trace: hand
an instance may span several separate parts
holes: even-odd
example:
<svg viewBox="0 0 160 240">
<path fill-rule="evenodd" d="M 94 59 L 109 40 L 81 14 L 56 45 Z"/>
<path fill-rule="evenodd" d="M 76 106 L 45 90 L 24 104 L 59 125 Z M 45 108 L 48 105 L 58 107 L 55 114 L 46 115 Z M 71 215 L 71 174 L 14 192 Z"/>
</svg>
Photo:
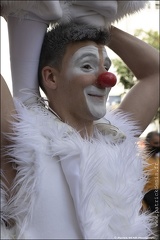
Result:
<svg viewBox="0 0 160 240">
<path fill-rule="evenodd" d="M 81 1 L 77 0 L 79 1 L 72 1 L 72 5 L 69 7 L 70 15 L 71 19 L 77 22 L 79 22 L 93 25 L 101 27 L 109 26 L 116 21 L 122 18 L 126 15 L 128 14 L 132 14 L 141 9 L 144 8 L 145 5 L 147 1 L 130 1 L 132 0 L 124 1 L 115 0 L 113 1 Z"/>
<path fill-rule="evenodd" d="M 108 26 L 112 22 L 115 17 L 117 13 L 117 1 L 92 1 L 92 3 L 91 5 L 91 1 L 74 1 L 70 7 L 69 8 L 71 19 L 77 22 L 85 23 L 93 25 L 94 24 L 95 26 L 102 27 L 106 26 L 106 23 Z"/>
<path fill-rule="evenodd" d="M 52 21 L 56 21 L 60 19 L 62 16 L 62 9 L 59 1 L 2 1 L 1 4 L 2 16 L 6 17 L 10 15 L 15 16 L 21 18 L 26 18 L 30 19 L 31 18 L 34 20 Z"/>
</svg>

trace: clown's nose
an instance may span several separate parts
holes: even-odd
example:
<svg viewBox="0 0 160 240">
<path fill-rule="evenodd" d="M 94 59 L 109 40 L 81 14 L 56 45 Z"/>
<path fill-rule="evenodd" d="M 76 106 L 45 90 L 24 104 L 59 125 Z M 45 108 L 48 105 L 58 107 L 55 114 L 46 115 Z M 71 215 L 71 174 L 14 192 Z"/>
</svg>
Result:
<svg viewBox="0 0 160 240">
<path fill-rule="evenodd" d="M 101 74 L 100 74 L 97 81 L 98 85 L 100 85 L 102 87 L 107 88 L 115 86 L 116 82 L 117 82 L 117 78 L 116 77 L 113 73 L 109 72 L 105 72 Z"/>
</svg>

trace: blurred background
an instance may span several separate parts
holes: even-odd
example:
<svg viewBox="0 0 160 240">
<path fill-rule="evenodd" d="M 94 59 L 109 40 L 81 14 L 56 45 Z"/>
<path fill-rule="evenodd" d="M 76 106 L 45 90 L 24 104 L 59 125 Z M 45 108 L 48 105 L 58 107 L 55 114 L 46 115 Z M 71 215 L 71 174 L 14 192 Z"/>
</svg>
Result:
<svg viewBox="0 0 160 240">
<path fill-rule="evenodd" d="M 117 23 L 113 24 L 117 27 L 131 34 L 136 36 L 151 45 L 155 48 L 159 50 L 159 18 L 160 2 L 152 0 L 153 1 L 149 1 L 145 9 L 140 12 L 128 17 L 126 17 Z M 111 90 L 107 105 L 113 108 L 117 107 L 130 89 L 136 83 L 137 79 L 133 75 L 132 73 L 116 54 L 107 48 L 108 55 L 112 61 L 112 68 L 109 70 L 117 75 L 118 82 L 116 86 Z M 8 38 L 7 25 L 6 21 L 2 17 L 1 20 L 1 73 L 9 87 L 12 94 L 12 87 L 10 67 Z M 153 131 L 159 131 L 159 115 L 160 109 L 159 109 L 153 120 L 143 133 L 140 138 L 139 144 L 143 147 L 144 143 L 143 141 L 148 132 Z"/>
</svg>

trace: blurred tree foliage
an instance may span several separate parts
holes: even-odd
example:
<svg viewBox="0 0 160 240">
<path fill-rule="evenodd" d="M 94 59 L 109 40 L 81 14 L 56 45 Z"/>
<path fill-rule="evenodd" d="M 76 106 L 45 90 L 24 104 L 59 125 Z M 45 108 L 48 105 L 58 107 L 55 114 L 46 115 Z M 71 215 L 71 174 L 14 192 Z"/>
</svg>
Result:
<svg viewBox="0 0 160 240">
<path fill-rule="evenodd" d="M 122 60 L 118 59 L 113 59 L 112 62 L 114 66 L 119 77 L 120 81 L 124 86 L 125 89 L 129 89 L 133 86 L 134 86 L 137 80 L 132 72 Z"/>
<path fill-rule="evenodd" d="M 135 36 L 143 40 L 155 48 L 159 50 L 160 50 L 160 46 L 159 42 L 160 36 L 158 32 L 156 31 L 151 30 L 146 32 L 146 31 L 141 30 L 143 29 L 137 29 L 135 32 L 134 36 Z"/>
<path fill-rule="evenodd" d="M 123 84 L 125 89 L 129 89 L 136 84 L 137 80 L 132 72 L 121 59 L 114 59 L 112 60 L 113 66 L 114 66 L 121 83 Z M 159 42 L 160 36 L 158 32 L 156 31 L 151 30 L 149 31 L 145 31 L 142 29 L 136 29 L 134 35 L 135 36 L 142 40 L 146 42 L 158 50 L 160 50 L 160 46 Z M 159 107 L 157 114 L 154 119 L 159 119 L 160 113 L 160 109 Z"/>
</svg>

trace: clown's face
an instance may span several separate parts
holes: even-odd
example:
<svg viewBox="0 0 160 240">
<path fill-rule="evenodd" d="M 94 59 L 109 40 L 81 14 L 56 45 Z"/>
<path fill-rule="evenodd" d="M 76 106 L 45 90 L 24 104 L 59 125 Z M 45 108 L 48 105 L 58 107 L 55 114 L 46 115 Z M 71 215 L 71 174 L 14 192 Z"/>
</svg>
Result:
<svg viewBox="0 0 160 240">
<path fill-rule="evenodd" d="M 59 102 L 59 113 L 61 118 L 66 121 L 69 121 L 71 118 L 77 121 L 91 121 L 96 120 L 101 118 L 105 115 L 106 111 L 106 101 L 111 88 L 103 88 L 98 86 L 97 81 L 98 76 L 109 69 L 111 62 L 108 57 L 104 46 L 95 44 L 94 42 L 89 41 L 81 43 L 76 43 L 69 45 L 63 59 L 62 63 L 62 67 L 58 77 L 58 85 L 57 90 L 59 93 L 60 98 L 58 104 Z"/>
</svg>

